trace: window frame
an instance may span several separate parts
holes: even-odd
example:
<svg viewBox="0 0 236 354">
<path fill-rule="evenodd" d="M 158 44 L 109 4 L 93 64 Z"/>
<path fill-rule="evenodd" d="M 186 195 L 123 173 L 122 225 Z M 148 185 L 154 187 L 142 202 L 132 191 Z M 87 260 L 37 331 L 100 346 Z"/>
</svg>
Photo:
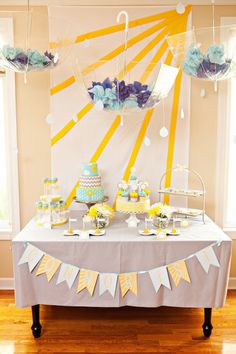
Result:
<svg viewBox="0 0 236 354">
<path fill-rule="evenodd" d="M 226 142 L 230 140 L 229 139 L 230 111 L 229 110 L 231 100 L 230 89 L 231 84 L 230 80 L 226 80 L 219 83 L 218 95 L 218 106 L 217 129 L 216 172 L 215 211 L 215 221 L 232 239 L 236 239 L 236 227 L 225 227 L 225 219 L 226 217 L 225 212 L 227 203 L 228 183 L 228 173 L 229 151 L 229 144 Z M 220 23 L 222 26 L 234 24 L 236 23 L 236 17 L 221 17 L 221 21 Z"/>
<path fill-rule="evenodd" d="M 4 109 L 6 140 L 6 152 L 7 166 L 9 205 L 9 215 L 10 227 L 5 229 L 0 227 L 0 240 L 11 240 L 20 230 L 20 222 L 19 199 L 19 190 L 18 167 L 18 157 L 17 134 L 16 109 L 15 77 L 15 73 L 9 70 L 7 70 L 4 75 L 3 79 L 4 103 Z M 4 42 L 12 45 L 14 44 L 13 35 L 13 18 L 5 17 L 7 18 L 0 18 L 0 29 Z"/>
</svg>

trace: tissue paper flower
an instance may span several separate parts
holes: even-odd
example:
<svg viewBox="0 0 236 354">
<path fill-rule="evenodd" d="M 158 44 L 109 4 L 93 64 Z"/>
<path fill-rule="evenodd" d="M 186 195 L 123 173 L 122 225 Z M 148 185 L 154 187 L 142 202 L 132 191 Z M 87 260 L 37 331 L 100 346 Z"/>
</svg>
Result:
<svg viewBox="0 0 236 354">
<path fill-rule="evenodd" d="M 92 86 L 88 88 L 88 92 L 91 98 L 95 102 L 102 101 L 104 109 L 114 110 L 131 109 L 139 107 L 139 108 L 143 108 L 146 104 L 151 95 L 152 91 L 150 89 L 153 85 L 149 86 L 147 85 L 143 85 L 141 82 L 137 81 L 128 84 L 123 80 L 119 81 L 116 77 L 112 82 L 108 77 L 104 81 L 100 82 L 92 82 Z M 156 103 L 157 99 L 152 101 L 151 105 L 154 105 Z"/>
<path fill-rule="evenodd" d="M 207 51 L 207 56 L 209 59 L 211 63 L 213 63 L 221 65 L 225 63 L 225 58 L 224 49 L 223 45 L 211 44 L 213 45 L 210 45 Z"/>
<path fill-rule="evenodd" d="M 22 50 L 18 48 L 11 47 L 6 45 L 4 45 L 2 49 L 2 52 L 5 58 L 12 60 L 14 60 L 17 55 L 22 52 Z"/>
<path fill-rule="evenodd" d="M 42 66 L 46 64 L 50 61 L 49 58 L 44 55 L 41 55 L 38 51 L 34 50 L 29 50 L 28 53 L 29 63 L 32 65 L 37 65 Z"/>
<path fill-rule="evenodd" d="M 25 51 L 19 48 L 10 47 L 5 45 L 0 52 L 1 66 L 5 67 L 4 64 L 5 64 L 7 68 L 10 68 L 14 70 L 21 71 L 28 71 L 35 70 L 50 66 L 55 66 L 54 59 L 54 55 L 47 51 L 43 54 L 41 54 L 36 50 L 29 50 Z"/>
<path fill-rule="evenodd" d="M 190 75 L 201 79 L 205 79 L 209 78 L 216 79 L 220 78 L 220 76 L 225 74 L 229 70 L 233 63 L 230 59 L 226 59 L 223 45 L 213 44 L 209 46 L 205 56 L 201 53 L 199 48 L 195 45 L 191 45 L 188 50 L 185 59 L 183 63 L 183 71 Z"/>
</svg>

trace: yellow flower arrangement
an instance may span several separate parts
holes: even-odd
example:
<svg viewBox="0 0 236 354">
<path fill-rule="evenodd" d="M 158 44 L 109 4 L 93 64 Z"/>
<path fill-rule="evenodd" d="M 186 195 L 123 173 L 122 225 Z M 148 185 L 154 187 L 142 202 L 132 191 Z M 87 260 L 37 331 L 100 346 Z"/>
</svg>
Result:
<svg viewBox="0 0 236 354">
<path fill-rule="evenodd" d="M 148 211 L 148 213 L 149 217 L 153 217 L 160 214 L 161 210 L 161 207 L 164 205 L 161 203 L 157 203 L 153 205 L 152 205 Z"/>
<path fill-rule="evenodd" d="M 86 214 L 89 216 L 93 218 L 104 216 L 109 216 L 107 217 L 112 218 L 114 216 L 114 212 L 113 207 L 112 209 L 109 205 L 103 204 L 105 205 L 100 204 L 96 204 L 90 208 L 88 213 Z"/>
<path fill-rule="evenodd" d="M 156 216 L 164 218 L 170 218 L 173 211 L 173 208 L 168 205 L 164 205 L 161 203 L 154 203 L 150 208 L 148 212 L 149 217 L 152 218 Z"/>
</svg>

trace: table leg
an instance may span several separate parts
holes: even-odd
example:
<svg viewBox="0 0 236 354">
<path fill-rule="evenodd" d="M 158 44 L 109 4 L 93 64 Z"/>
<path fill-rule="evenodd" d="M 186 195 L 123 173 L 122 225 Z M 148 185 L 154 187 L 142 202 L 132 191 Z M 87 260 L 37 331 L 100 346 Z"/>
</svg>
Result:
<svg viewBox="0 0 236 354">
<path fill-rule="evenodd" d="M 207 338 L 211 336 L 211 334 L 213 327 L 211 322 L 212 308 L 204 308 L 204 322 L 202 326 L 203 330 L 204 336 L 207 337 Z"/>
<path fill-rule="evenodd" d="M 35 338 L 39 338 L 41 334 L 41 329 L 42 327 L 40 323 L 40 306 L 39 304 L 31 307 L 32 311 L 32 317 L 33 323 L 31 327 L 32 333 Z"/>
</svg>

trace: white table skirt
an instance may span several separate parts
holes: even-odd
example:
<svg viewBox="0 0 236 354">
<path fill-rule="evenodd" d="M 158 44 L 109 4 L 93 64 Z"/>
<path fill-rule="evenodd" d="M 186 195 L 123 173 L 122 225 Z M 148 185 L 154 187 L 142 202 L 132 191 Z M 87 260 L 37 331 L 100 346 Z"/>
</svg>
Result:
<svg viewBox="0 0 236 354">
<path fill-rule="evenodd" d="M 126 306 L 154 307 L 163 306 L 192 307 L 222 307 L 225 301 L 229 275 L 231 252 L 231 239 L 207 217 L 205 225 L 198 221 L 192 222 L 191 226 L 180 230 L 182 235 L 169 237 L 165 240 L 157 240 L 153 237 L 138 236 L 137 229 L 129 229 L 126 224 L 117 217 L 108 228 L 105 236 L 93 237 L 88 240 L 80 240 L 76 237 L 64 237 L 62 231 L 66 226 L 49 230 L 36 226 L 33 220 L 13 239 L 13 251 L 16 299 L 17 306 L 24 307 L 40 304 L 71 306 L 113 307 Z M 220 264 L 220 268 L 211 266 L 208 275 L 203 269 L 196 257 L 190 259 L 186 261 L 191 283 L 182 280 L 177 288 L 170 276 L 171 290 L 162 286 L 156 294 L 148 273 L 138 275 L 138 292 L 137 296 L 130 291 L 122 298 L 119 287 L 117 288 L 114 299 L 107 291 L 99 297 L 97 284 L 93 295 L 91 297 L 86 289 L 77 294 L 78 279 L 77 278 L 70 290 L 65 282 L 56 285 L 58 271 L 49 283 L 44 275 L 35 276 L 36 270 L 30 273 L 27 264 L 17 265 L 25 249 L 24 243 L 28 242 L 61 261 L 83 268 L 105 273 L 110 272 L 123 273 L 144 270 L 148 270 L 177 261 L 190 255 L 220 240 L 222 245 L 213 247 Z"/>
</svg>

